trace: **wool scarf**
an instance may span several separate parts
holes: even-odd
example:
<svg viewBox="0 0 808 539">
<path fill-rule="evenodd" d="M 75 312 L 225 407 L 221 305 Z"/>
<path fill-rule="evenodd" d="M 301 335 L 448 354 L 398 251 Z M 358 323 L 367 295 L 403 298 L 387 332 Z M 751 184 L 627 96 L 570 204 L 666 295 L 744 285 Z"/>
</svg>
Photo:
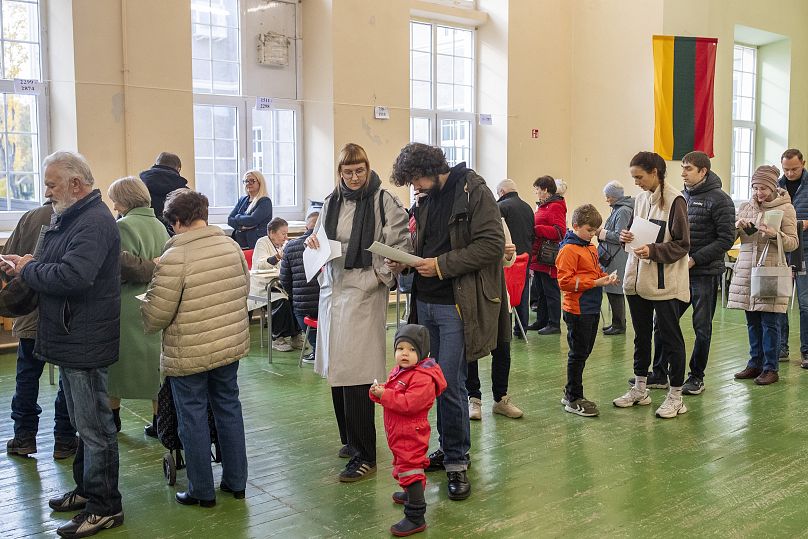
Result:
<svg viewBox="0 0 808 539">
<path fill-rule="evenodd" d="M 341 179 L 331 196 L 328 202 L 324 226 L 328 239 L 335 239 L 340 210 L 343 199 L 355 201 L 356 205 L 347 250 L 345 254 L 345 269 L 365 268 L 372 266 L 372 254 L 367 250 L 374 240 L 375 230 L 375 210 L 373 202 L 374 197 L 381 185 L 380 179 L 375 171 L 371 171 L 369 179 L 365 186 L 357 190 L 350 190 Z"/>
</svg>

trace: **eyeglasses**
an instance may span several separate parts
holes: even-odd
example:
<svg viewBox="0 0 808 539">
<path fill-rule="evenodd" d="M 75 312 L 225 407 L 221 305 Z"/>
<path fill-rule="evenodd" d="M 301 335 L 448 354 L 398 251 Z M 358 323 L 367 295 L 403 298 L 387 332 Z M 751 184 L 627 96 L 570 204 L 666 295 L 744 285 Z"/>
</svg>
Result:
<svg viewBox="0 0 808 539">
<path fill-rule="evenodd" d="M 354 170 L 344 170 L 341 172 L 341 176 L 346 179 L 350 179 L 350 178 L 355 176 L 359 178 L 363 176 L 367 173 L 367 169 L 362 168 Z"/>
<path fill-rule="evenodd" d="M 253 179 L 244 179 L 242 183 L 246 185 L 250 185 L 254 184 L 259 183 L 257 180 Z"/>
</svg>

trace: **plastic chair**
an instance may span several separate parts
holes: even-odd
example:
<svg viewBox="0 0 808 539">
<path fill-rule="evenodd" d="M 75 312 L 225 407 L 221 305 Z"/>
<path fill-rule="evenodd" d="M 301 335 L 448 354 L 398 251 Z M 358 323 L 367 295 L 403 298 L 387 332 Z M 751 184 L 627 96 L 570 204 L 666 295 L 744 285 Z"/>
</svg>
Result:
<svg viewBox="0 0 808 539">
<path fill-rule="evenodd" d="M 252 269 L 254 249 L 246 249 L 248 250 L 243 250 L 243 253 L 245 257 L 248 267 L 248 269 Z"/>
<path fill-rule="evenodd" d="M 305 354 L 306 347 L 306 343 L 308 343 L 308 337 L 309 333 L 312 328 L 316 330 L 318 326 L 318 320 L 308 316 L 304 316 L 304 325 L 306 325 L 306 330 L 304 338 L 304 343 L 299 360 L 299 368 L 302 368 L 303 362 L 303 358 Z"/>
<path fill-rule="evenodd" d="M 514 309 L 520 305 L 523 291 L 526 284 L 526 275 L 529 256 L 527 252 L 516 256 L 516 260 L 511 266 L 503 268 L 507 290 L 508 291 L 510 308 Z M 522 334 L 527 342 L 527 335 L 519 317 L 516 313 L 515 318 Z"/>
</svg>

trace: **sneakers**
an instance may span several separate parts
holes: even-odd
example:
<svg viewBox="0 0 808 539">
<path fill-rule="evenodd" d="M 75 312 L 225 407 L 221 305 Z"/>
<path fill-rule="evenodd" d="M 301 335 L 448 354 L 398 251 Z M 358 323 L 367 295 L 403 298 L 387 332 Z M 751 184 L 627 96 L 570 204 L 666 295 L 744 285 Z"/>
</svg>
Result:
<svg viewBox="0 0 808 539">
<path fill-rule="evenodd" d="M 617 407 L 625 408 L 637 405 L 648 405 L 652 402 L 651 400 L 650 393 L 647 389 L 644 391 L 639 390 L 636 386 L 632 386 L 624 395 L 613 400 L 613 404 Z"/>
<path fill-rule="evenodd" d="M 779 374 L 775 371 L 764 371 L 758 376 L 754 379 L 754 383 L 758 385 L 769 385 L 775 383 L 779 381 Z"/>
<path fill-rule="evenodd" d="M 565 411 L 584 417 L 592 417 L 597 416 L 599 412 L 596 404 L 583 398 L 568 402 L 565 397 L 562 401 L 567 401 L 565 405 Z"/>
<path fill-rule="evenodd" d="M 669 393 L 666 397 L 662 404 L 656 411 L 656 416 L 662 418 L 673 418 L 679 415 L 686 413 L 687 409 L 681 396 L 675 396 Z"/>
<path fill-rule="evenodd" d="M 504 395 L 500 401 L 493 404 L 492 411 L 493 413 L 503 415 L 510 418 L 521 418 L 524 412 L 513 404 L 509 395 Z"/>
<path fill-rule="evenodd" d="M 69 438 L 57 438 L 54 443 L 53 458 L 57 460 L 65 459 L 75 455 L 78 445 L 78 438 L 74 436 Z"/>
<path fill-rule="evenodd" d="M 702 393 L 705 388 L 703 380 L 691 375 L 688 378 L 682 388 L 682 393 L 686 395 L 697 395 Z"/>
<path fill-rule="evenodd" d="M 734 379 L 753 379 L 758 377 L 762 373 L 762 369 L 750 367 L 746 367 L 741 371 L 734 374 Z"/>
<path fill-rule="evenodd" d="M 657 375 L 653 373 L 649 372 L 647 376 L 647 380 L 646 387 L 650 389 L 669 389 L 669 381 L 666 375 Z M 635 377 L 631 377 L 628 381 L 629 385 L 632 386 L 636 385 Z"/>
<path fill-rule="evenodd" d="M 310 353 L 303 356 L 302 361 L 303 363 L 310 364 L 314 364 L 315 362 L 315 352 L 310 352 Z"/>
<path fill-rule="evenodd" d="M 348 444 L 344 445 L 340 449 L 338 453 L 338 457 L 341 458 L 351 458 L 353 455 L 353 451 Z"/>
<path fill-rule="evenodd" d="M 481 400 L 470 396 L 468 405 L 469 409 L 469 420 L 481 420 Z"/>
<path fill-rule="evenodd" d="M 272 340 L 272 349 L 281 352 L 288 352 L 293 350 L 292 345 L 288 343 L 284 337 L 279 337 L 279 338 Z"/>
<path fill-rule="evenodd" d="M 71 521 L 57 529 L 57 533 L 60 537 L 71 538 L 79 538 L 94 535 L 104 529 L 114 528 L 123 524 L 124 520 L 124 516 L 123 512 L 107 516 L 96 515 L 85 512 L 81 512 L 74 517 Z"/>
<path fill-rule="evenodd" d="M 376 473 L 377 468 L 376 464 L 364 461 L 357 456 L 353 456 L 345 468 L 339 475 L 339 482 L 356 482 Z"/>
<path fill-rule="evenodd" d="M 789 349 L 787 348 L 781 348 L 779 352 L 779 361 L 788 361 L 789 357 Z"/>
<path fill-rule="evenodd" d="M 626 333 L 626 332 L 625 328 L 619 327 L 611 326 L 607 328 L 604 328 L 603 333 L 603 335 L 607 336 L 616 335 L 621 335 Z"/>
<path fill-rule="evenodd" d="M 303 333 L 298 333 L 298 334 L 288 339 L 288 343 L 294 348 L 292 349 L 302 350 L 306 343 L 305 337 Z"/>
<path fill-rule="evenodd" d="M 22 456 L 26 456 L 37 452 L 36 439 L 35 434 L 21 434 L 15 436 L 7 442 L 7 454 L 14 454 Z"/>
<path fill-rule="evenodd" d="M 84 509 L 88 500 L 88 499 L 76 493 L 76 489 L 55 498 L 51 498 L 48 503 L 49 507 L 54 511 L 59 512 L 67 512 L 78 511 Z"/>
</svg>

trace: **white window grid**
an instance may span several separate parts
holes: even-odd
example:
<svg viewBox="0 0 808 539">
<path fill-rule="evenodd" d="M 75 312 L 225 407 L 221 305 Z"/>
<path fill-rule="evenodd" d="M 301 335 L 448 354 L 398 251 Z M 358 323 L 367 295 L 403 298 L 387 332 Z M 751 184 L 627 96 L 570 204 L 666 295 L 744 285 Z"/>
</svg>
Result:
<svg viewBox="0 0 808 539">
<path fill-rule="evenodd" d="M 747 200 L 751 197 L 750 184 L 751 178 L 755 165 L 755 141 L 757 125 L 757 47 L 735 43 L 733 51 L 733 128 L 732 147 L 733 151 L 732 164 L 732 184 L 731 195 L 736 200 Z"/>
<path fill-rule="evenodd" d="M 193 87 L 195 93 L 237 95 L 241 94 L 241 41 L 239 0 L 191 0 L 192 26 L 192 39 Z"/>
<path fill-rule="evenodd" d="M 410 78 L 411 106 L 410 140 L 442 147 L 450 165 L 465 161 L 470 167 L 474 167 L 476 127 L 475 117 L 476 41 L 473 29 L 413 19 L 410 23 Z"/>
</svg>

